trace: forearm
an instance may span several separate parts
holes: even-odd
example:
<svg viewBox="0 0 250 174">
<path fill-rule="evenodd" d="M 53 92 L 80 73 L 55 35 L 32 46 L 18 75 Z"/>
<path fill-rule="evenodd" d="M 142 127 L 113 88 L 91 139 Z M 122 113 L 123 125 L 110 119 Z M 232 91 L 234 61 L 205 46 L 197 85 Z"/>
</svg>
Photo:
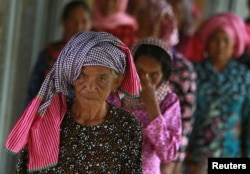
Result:
<svg viewBox="0 0 250 174">
<path fill-rule="evenodd" d="M 171 122 L 167 122 L 164 118 L 163 116 L 159 116 L 150 123 L 144 130 L 144 135 L 147 136 L 152 145 L 153 145 L 156 152 L 161 161 L 165 162 L 169 162 L 175 159 L 180 145 L 181 129 L 180 116 L 176 121 L 175 120 L 176 124 L 171 126 L 167 123 L 171 124 Z"/>
<path fill-rule="evenodd" d="M 150 121 L 154 120 L 155 118 L 161 115 L 161 113 L 159 105 L 156 100 L 153 100 L 152 103 L 146 105 L 146 108 L 148 115 Z"/>
</svg>

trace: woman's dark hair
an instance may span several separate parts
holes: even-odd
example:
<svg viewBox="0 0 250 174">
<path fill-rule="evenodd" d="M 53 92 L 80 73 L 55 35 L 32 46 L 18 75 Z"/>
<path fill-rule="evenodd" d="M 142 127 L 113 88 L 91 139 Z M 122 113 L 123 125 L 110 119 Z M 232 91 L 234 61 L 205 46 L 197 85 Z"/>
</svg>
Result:
<svg viewBox="0 0 250 174">
<path fill-rule="evenodd" d="M 90 15 L 91 17 L 92 13 L 91 8 L 89 6 L 84 0 L 76 0 L 72 1 L 65 5 L 65 6 L 62 13 L 62 20 L 64 20 L 68 18 L 70 14 L 75 8 L 80 7 L 84 8 Z"/>
<path fill-rule="evenodd" d="M 162 70 L 164 76 L 164 80 L 169 80 L 172 70 L 172 60 L 170 55 L 163 49 L 159 47 L 154 45 L 143 44 L 139 46 L 134 55 L 134 61 L 136 62 L 137 59 L 141 56 L 147 56 L 151 57 L 156 60 L 161 64 Z"/>
</svg>

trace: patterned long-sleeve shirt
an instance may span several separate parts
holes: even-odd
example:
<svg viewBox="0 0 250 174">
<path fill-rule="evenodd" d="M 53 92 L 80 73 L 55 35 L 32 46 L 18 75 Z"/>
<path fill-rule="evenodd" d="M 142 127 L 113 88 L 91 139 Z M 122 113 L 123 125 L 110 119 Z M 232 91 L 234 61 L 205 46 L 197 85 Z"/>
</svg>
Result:
<svg viewBox="0 0 250 174">
<path fill-rule="evenodd" d="M 196 105 L 195 95 L 196 91 L 196 78 L 197 76 L 192 63 L 185 58 L 181 54 L 177 52 L 173 49 L 173 64 L 174 68 L 171 76 L 169 81 L 170 83 L 169 84 L 173 92 L 175 92 L 179 98 L 180 102 L 182 118 L 182 140 L 181 144 L 176 161 L 180 161 L 181 162 L 185 159 L 186 155 L 186 150 L 189 140 L 189 136 L 192 129 L 192 125 L 194 120 L 193 113 L 195 109 Z"/>
<path fill-rule="evenodd" d="M 142 128 L 140 122 L 131 113 L 111 105 L 111 109 L 104 122 L 100 124 L 92 126 L 84 126 L 77 123 L 73 118 L 69 110 L 66 114 L 61 125 L 60 134 L 60 150 L 58 164 L 47 169 L 35 172 L 34 173 L 66 174 L 86 173 L 91 174 L 117 174 L 115 173 L 124 174 L 142 174 L 142 163 L 141 159 L 142 147 Z M 16 173 L 20 174 L 29 173 L 27 170 L 28 156 L 27 150 L 23 150 L 17 166 Z"/>
<path fill-rule="evenodd" d="M 176 158 L 177 154 L 181 141 L 181 129 L 182 131 L 181 118 L 180 107 L 178 98 L 173 92 L 169 91 L 166 94 L 167 86 L 160 86 L 156 91 L 157 96 L 161 112 L 161 115 L 157 116 L 154 120 L 150 121 L 148 114 L 143 104 L 138 106 L 135 101 L 135 104 L 132 99 L 130 103 L 134 110 L 133 112 L 135 116 L 139 119 L 142 124 L 143 128 L 143 149 L 142 154 L 143 158 L 143 174 L 160 174 L 160 163 L 167 163 L 172 161 Z M 116 96 L 110 96 L 108 101 L 110 101 L 118 106 L 123 106 L 123 101 L 120 101 Z M 161 91 L 165 91 L 162 94 Z"/>
<path fill-rule="evenodd" d="M 230 60 L 224 70 L 220 72 L 217 72 L 212 65 L 210 60 L 206 59 L 201 63 L 194 65 L 198 75 L 197 78 L 197 108 L 194 114 L 195 120 L 192 133 L 191 132 L 190 147 L 189 146 L 190 154 L 190 159 L 194 162 L 198 162 L 207 157 L 249 157 L 250 151 L 249 147 L 250 143 L 249 142 L 250 96 L 250 71 L 244 66 L 234 60 Z"/>
</svg>

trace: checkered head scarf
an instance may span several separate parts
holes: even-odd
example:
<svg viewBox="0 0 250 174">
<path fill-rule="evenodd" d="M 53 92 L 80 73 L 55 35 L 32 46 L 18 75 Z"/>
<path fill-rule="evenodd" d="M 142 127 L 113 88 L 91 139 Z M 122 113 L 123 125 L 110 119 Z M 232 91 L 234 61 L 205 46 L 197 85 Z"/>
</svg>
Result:
<svg viewBox="0 0 250 174">
<path fill-rule="evenodd" d="M 135 55 L 137 51 L 140 47 L 142 45 L 151 45 L 156 46 L 160 48 L 166 52 L 171 58 L 173 61 L 173 57 L 171 53 L 169 48 L 164 40 L 156 38 L 157 37 L 146 37 L 141 39 L 140 39 L 135 43 L 132 45 L 131 50 L 133 56 L 135 56 Z M 169 87 L 168 81 L 163 81 L 157 89 L 155 90 L 156 98 L 159 104 L 160 103 L 161 103 L 170 90 Z M 122 101 L 123 101 L 123 104 L 133 110 L 142 109 L 142 108 L 145 109 L 144 106 L 144 105 L 139 98 L 133 99 L 125 96 Z"/>
<path fill-rule="evenodd" d="M 153 45 L 159 47 L 165 51 L 171 58 L 172 59 L 173 59 L 170 49 L 167 45 L 165 41 L 161 39 L 155 37 L 151 37 L 151 36 L 149 37 L 145 37 L 138 40 L 137 42 L 132 45 L 131 50 L 132 55 L 134 56 L 139 47 L 144 44 L 149 45 Z"/>
<path fill-rule="evenodd" d="M 76 34 L 65 46 L 61 52 L 56 62 L 46 78 L 38 94 L 26 109 L 12 130 L 6 142 L 6 147 L 10 152 L 17 153 L 24 148 L 27 147 L 29 152 L 29 158 L 28 171 L 36 171 L 51 166 L 56 165 L 58 161 L 60 137 L 60 126 L 67 109 L 66 102 L 66 96 L 69 94 L 71 87 L 80 74 L 83 66 L 94 66 L 98 65 L 107 67 L 113 69 L 119 74 L 124 74 L 124 80 L 118 89 L 119 94 L 128 95 L 134 97 L 138 96 L 140 89 L 140 82 L 133 61 L 130 51 L 121 41 L 112 35 L 104 32 L 95 32 L 89 31 Z"/>
<path fill-rule="evenodd" d="M 41 106 L 39 112 L 44 112 L 45 108 L 49 105 L 50 99 L 54 92 L 60 92 L 65 95 L 68 95 L 70 87 L 74 82 L 80 74 L 83 66 L 92 66 L 97 65 L 104 66 L 110 68 L 114 70 L 119 74 L 124 74 L 124 81 L 118 89 L 118 94 L 125 94 L 136 97 L 139 92 L 140 84 L 138 76 L 135 69 L 131 54 L 128 48 L 119 40 L 114 36 L 105 32 L 85 32 L 83 33 L 78 33 L 67 43 L 65 47 L 61 52 L 57 61 L 54 66 L 50 72 L 49 77 L 47 77 L 39 93 L 40 96 L 44 96 L 46 102 Z"/>
</svg>

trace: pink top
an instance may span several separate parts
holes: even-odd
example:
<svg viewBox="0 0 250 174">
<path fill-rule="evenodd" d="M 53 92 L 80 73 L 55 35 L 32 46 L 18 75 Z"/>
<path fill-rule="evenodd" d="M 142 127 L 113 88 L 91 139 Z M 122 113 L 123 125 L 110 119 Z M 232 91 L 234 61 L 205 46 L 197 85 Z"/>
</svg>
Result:
<svg viewBox="0 0 250 174">
<path fill-rule="evenodd" d="M 142 123 L 144 136 L 143 145 L 143 174 L 160 174 L 160 163 L 167 163 L 173 161 L 176 157 L 180 145 L 181 139 L 181 115 L 179 101 L 176 95 L 172 92 L 168 92 L 168 94 L 162 100 L 159 104 L 162 114 L 160 115 L 150 122 L 148 118 L 147 112 L 144 108 L 138 109 L 133 112 L 140 121 Z M 121 101 L 116 97 L 113 96 L 108 99 L 117 106 L 121 106 Z"/>
<path fill-rule="evenodd" d="M 132 26 L 134 30 L 137 30 L 138 26 L 137 27 L 137 22 L 133 17 L 126 13 L 126 11 L 128 0 L 121 0 L 118 9 L 113 13 L 108 15 L 108 16 L 104 14 L 103 13 L 100 6 L 101 5 L 99 0 L 94 0 L 93 9 L 93 28 L 96 30 L 103 31 L 109 29 L 107 30 L 113 29 L 119 26 L 122 26 L 127 25 Z"/>
</svg>

